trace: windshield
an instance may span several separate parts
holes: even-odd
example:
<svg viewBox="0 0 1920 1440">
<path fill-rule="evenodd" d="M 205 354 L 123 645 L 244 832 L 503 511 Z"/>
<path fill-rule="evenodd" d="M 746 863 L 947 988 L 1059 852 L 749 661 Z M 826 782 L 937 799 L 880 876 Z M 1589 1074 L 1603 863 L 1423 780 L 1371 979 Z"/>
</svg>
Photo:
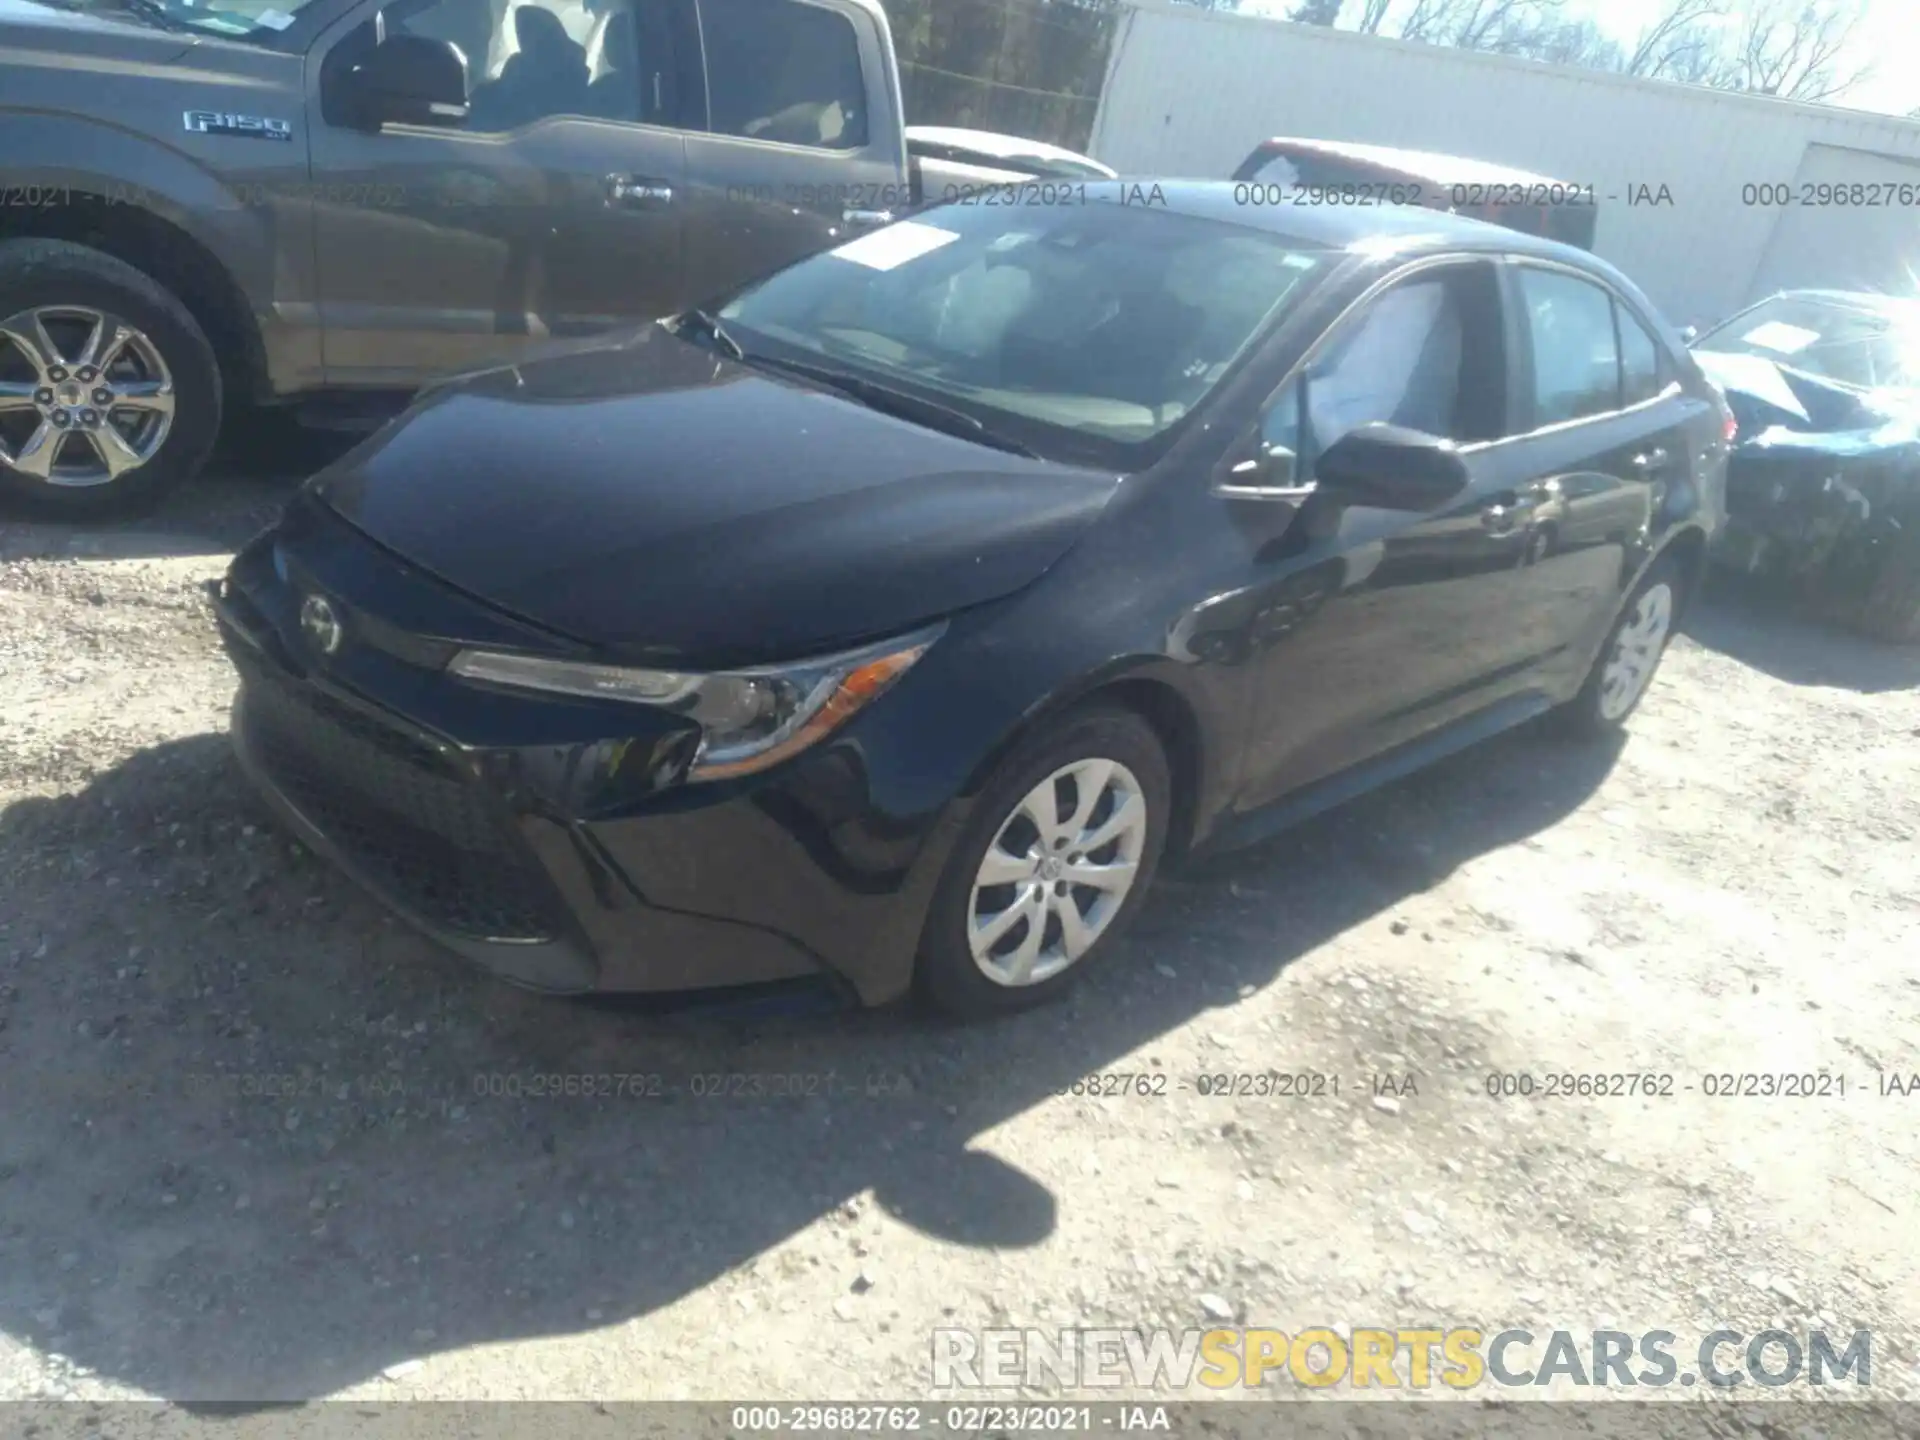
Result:
<svg viewBox="0 0 1920 1440">
<path fill-rule="evenodd" d="M 313 0 L 217 0 L 213 3 L 196 3 L 192 0 L 78 0 L 66 7 L 139 20 L 158 26 L 185 31 L 190 29 L 231 38 L 258 38 L 284 31 L 293 25 L 297 13 L 306 8 Z"/>
<path fill-rule="evenodd" d="M 1021 208 L 949 205 L 878 230 L 774 275 L 731 300 L 719 316 L 750 355 L 770 340 L 798 356 L 936 399 L 996 427 L 1010 424 L 1044 454 L 1049 442 L 1093 442 L 1103 450 L 1151 443 L 1200 405 L 1257 337 L 1329 258 L 1328 253 L 1278 235 L 1140 205 L 1091 203 Z"/>
<path fill-rule="evenodd" d="M 1817 377 L 1860 388 L 1920 388 L 1920 306 L 1892 302 L 1885 308 L 1854 307 L 1806 297 L 1782 296 L 1759 304 L 1695 341 L 1695 350 L 1758 356 Z"/>
</svg>

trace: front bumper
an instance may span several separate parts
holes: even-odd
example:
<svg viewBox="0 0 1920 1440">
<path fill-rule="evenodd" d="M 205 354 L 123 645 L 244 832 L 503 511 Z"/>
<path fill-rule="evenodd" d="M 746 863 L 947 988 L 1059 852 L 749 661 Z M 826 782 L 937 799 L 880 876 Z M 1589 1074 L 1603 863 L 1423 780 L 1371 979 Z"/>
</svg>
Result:
<svg viewBox="0 0 1920 1440">
<path fill-rule="evenodd" d="M 214 600 L 223 640 L 241 676 L 231 731 L 238 762 L 283 824 L 432 939 L 513 983 L 549 992 L 688 991 L 820 977 L 871 1005 L 904 993 L 930 893 L 961 817 L 946 803 L 905 816 L 878 804 L 861 745 L 836 741 L 740 785 L 650 788 L 649 772 L 678 738 L 625 707 L 476 692 L 387 642 L 379 623 L 355 609 L 353 567 L 335 564 L 346 551 L 307 543 L 292 559 L 271 536 L 242 552 Z M 323 660 L 303 645 L 296 616 L 302 595 L 323 592 L 348 616 L 349 643 Z M 399 610 L 449 603 L 451 593 L 421 594 Z M 438 583 L 412 574 L 403 583 L 424 588 Z M 609 732 L 609 722 L 633 726 L 638 733 Z"/>
</svg>

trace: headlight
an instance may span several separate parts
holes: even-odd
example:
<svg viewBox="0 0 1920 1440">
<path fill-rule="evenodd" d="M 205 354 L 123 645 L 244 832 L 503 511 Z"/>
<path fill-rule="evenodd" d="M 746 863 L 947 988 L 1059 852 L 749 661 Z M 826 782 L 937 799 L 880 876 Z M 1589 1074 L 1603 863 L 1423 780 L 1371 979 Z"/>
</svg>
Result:
<svg viewBox="0 0 1920 1440">
<path fill-rule="evenodd" d="M 945 628 L 944 622 L 911 635 L 835 655 L 795 663 L 710 673 L 665 671 L 573 662 L 478 650 L 461 650 L 448 665 L 449 672 L 463 678 L 511 687 L 637 703 L 685 716 L 699 724 L 703 736 L 687 779 L 697 781 L 730 778 L 768 768 L 824 738 L 883 693 L 915 663 Z"/>
</svg>

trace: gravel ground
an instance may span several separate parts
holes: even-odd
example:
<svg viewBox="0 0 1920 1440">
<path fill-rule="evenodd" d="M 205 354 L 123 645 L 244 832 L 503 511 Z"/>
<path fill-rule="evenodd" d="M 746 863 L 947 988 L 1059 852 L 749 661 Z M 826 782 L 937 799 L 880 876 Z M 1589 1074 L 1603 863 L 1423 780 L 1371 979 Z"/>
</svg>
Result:
<svg viewBox="0 0 1920 1440">
<path fill-rule="evenodd" d="M 902 1013 L 739 1013 L 559 1003 L 510 991 L 418 939 L 273 829 L 238 781 L 223 734 L 233 685 L 197 586 L 271 513 L 285 485 L 213 478 L 143 525 L 92 534 L 0 525 L 0 1399 L 897 1397 L 927 1392 L 932 1327 L 1377 1324 L 1649 1329 L 1873 1328 L 1876 1392 L 1920 1395 L 1920 1281 L 1915 1264 L 1920 1098 L 1878 1093 L 1879 1075 L 1920 1071 L 1920 656 L 1821 632 L 1732 596 L 1714 599 L 1678 641 L 1624 748 L 1583 748 L 1529 732 L 1502 739 L 1255 849 L 1166 876 L 1112 970 L 1064 1006 L 989 1027 L 944 1028 Z M 1671 1098 L 1492 1100 L 1490 1071 L 1672 1072 Z M 658 1074 L 665 1095 L 622 1099 L 491 1098 L 487 1076 Z M 1706 1072 L 1816 1069 L 1847 1076 L 1845 1099 L 1706 1098 Z M 861 1093 L 829 1100 L 696 1097 L 698 1074 L 834 1072 Z M 1200 1096 L 1196 1075 L 1272 1069 L 1339 1076 L 1340 1094 L 1301 1099 Z M 1078 1076 L 1114 1070 L 1170 1076 L 1161 1098 L 1057 1095 Z"/>
</svg>

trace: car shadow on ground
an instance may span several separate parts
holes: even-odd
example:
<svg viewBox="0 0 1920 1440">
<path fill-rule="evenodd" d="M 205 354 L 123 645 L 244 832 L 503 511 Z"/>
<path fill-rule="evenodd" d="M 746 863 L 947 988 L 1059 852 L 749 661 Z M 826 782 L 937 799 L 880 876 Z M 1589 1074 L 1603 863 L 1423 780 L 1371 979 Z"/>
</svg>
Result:
<svg viewBox="0 0 1920 1440">
<path fill-rule="evenodd" d="M 180 1400 L 297 1401 L 367 1379 L 403 1360 L 461 1347 L 598 1329 L 664 1307 L 730 1272 L 753 1271 L 764 1308 L 797 1294 L 824 1309 L 819 1276 L 778 1246 L 870 1189 L 883 1211 L 951 1246 L 1018 1250 L 1048 1238 L 1076 1199 L 990 1154 L 979 1137 L 1093 1071 L 1153 1068 L 1169 1031 L 1285 979 L 1295 959 L 1432 886 L 1465 862 L 1549 828 L 1595 792 L 1618 747 L 1567 743 L 1533 728 L 1513 733 L 1255 847 L 1167 872 L 1120 950 L 1069 999 L 1039 1012 L 983 1026 L 948 1026 L 901 1009 L 824 1015 L 633 1014 L 513 992 L 408 934 L 329 869 L 271 831 L 235 773 L 222 735 L 206 734 L 140 751 L 72 797 L 21 800 L 0 814 L 0 852 L 22 904 L 0 943 L 0 1078 L 10 1118 L 0 1137 L 0 1327 L 112 1380 Z M 529 1099 L 499 1093 L 549 1073 L 636 1076 L 623 1094 Z M 823 1076 L 837 1079 L 807 1099 L 741 1095 L 697 1076 Z"/>
<path fill-rule="evenodd" d="M 1841 688 L 1871 694 L 1920 686 L 1920 649 L 1878 641 L 1810 616 L 1776 588 L 1746 576 L 1715 573 L 1700 600 L 1685 617 L 1684 632 L 1701 645 L 1790 684 Z"/>
</svg>

